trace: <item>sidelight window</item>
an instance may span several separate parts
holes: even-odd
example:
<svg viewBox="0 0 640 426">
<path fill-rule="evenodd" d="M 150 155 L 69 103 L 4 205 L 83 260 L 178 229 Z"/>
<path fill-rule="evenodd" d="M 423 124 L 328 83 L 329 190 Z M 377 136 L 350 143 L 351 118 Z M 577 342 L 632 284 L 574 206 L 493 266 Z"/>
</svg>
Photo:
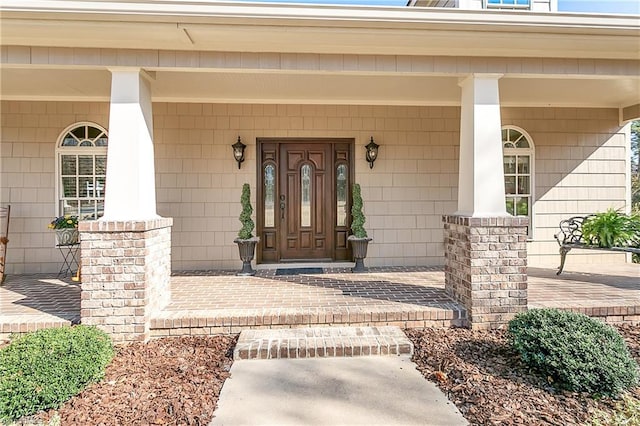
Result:
<svg viewBox="0 0 640 426">
<path fill-rule="evenodd" d="M 267 164 L 264 168 L 264 217 L 265 217 L 264 221 L 265 227 L 275 227 L 275 166 L 272 164 Z"/>
</svg>

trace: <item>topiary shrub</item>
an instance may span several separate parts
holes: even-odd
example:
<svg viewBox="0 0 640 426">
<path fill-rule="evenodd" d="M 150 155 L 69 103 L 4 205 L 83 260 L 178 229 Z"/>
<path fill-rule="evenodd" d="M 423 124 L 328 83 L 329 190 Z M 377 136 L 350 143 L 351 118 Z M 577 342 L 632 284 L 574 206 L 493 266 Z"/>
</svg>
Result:
<svg viewBox="0 0 640 426">
<path fill-rule="evenodd" d="M 367 238 L 367 234 L 365 229 L 364 224 L 366 220 L 363 211 L 363 201 L 361 195 L 361 190 L 360 185 L 356 183 L 357 184 L 353 184 L 352 193 L 352 210 L 351 208 L 352 218 L 351 228 L 353 235 L 357 238 Z"/>
<path fill-rule="evenodd" d="M 549 380 L 556 388 L 579 392 L 585 392 L 598 396 L 616 396 L 622 391 L 636 384 L 638 380 L 638 367 L 620 334 L 611 326 L 582 314 L 554 309 L 534 309 L 517 315 L 509 322 L 508 331 L 510 341 L 524 362 Z"/>
<path fill-rule="evenodd" d="M 22 335 L 0 350 L 0 421 L 10 421 L 46 409 L 59 407 L 62 403 L 80 392 L 88 383 L 102 380 L 106 368 L 114 354 L 113 346 L 107 334 L 93 327 L 79 326 L 45 329 Z"/>
<path fill-rule="evenodd" d="M 242 188 L 241 199 L 242 210 L 239 219 L 242 225 L 241 229 L 239 230 L 238 237 L 240 239 L 249 239 L 253 237 L 253 232 L 255 225 L 251 217 L 253 212 L 253 208 L 250 201 L 250 187 L 248 183 L 244 183 Z"/>
</svg>

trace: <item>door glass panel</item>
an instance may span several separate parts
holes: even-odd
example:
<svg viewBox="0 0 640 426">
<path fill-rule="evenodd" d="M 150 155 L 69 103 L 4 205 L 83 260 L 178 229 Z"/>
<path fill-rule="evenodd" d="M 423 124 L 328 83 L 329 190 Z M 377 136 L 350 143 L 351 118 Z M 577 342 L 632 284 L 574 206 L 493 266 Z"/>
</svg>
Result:
<svg viewBox="0 0 640 426">
<path fill-rule="evenodd" d="M 306 227 L 311 226 L 311 169 L 310 165 L 306 164 L 301 167 L 301 226 Z"/>
<path fill-rule="evenodd" d="M 336 226 L 346 226 L 347 216 L 347 168 L 345 164 L 341 164 L 337 166 L 336 184 L 337 204 L 337 219 Z"/>
<path fill-rule="evenodd" d="M 265 186 L 264 191 L 264 207 L 265 227 L 275 227 L 275 167 L 270 164 L 265 166 L 264 171 L 264 182 Z"/>
</svg>

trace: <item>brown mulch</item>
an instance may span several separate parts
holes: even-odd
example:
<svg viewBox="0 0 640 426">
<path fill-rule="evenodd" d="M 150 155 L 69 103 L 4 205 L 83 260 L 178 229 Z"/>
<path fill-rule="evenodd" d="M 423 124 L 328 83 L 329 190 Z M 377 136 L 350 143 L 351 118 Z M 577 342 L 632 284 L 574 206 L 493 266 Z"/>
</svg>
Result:
<svg viewBox="0 0 640 426">
<path fill-rule="evenodd" d="M 213 337 L 186 337 L 155 340 L 148 343 L 137 343 L 121 347 L 107 370 L 105 379 L 100 383 L 91 385 L 83 392 L 66 403 L 58 411 L 63 425 L 204 425 L 211 421 L 223 383 L 228 378 L 236 337 L 217 336 Z M 528 371 L 507 343 L 505 331 L 475 331 L 459 328 L 444 329 L 406 330 L 416 348 L 413 360 L 426 378 L 435 382 L 455 404 L 472 425 L 574 425 L 587 423 L 596 409 L 611 411 L 614 401 L 607 399 L 595 400 L 586 395 L 556 391 L 543 379 Z M 620 330 L 636 360 L 640 363 L 640 326 L 619 326 Z M 57 411 L 52 410 L 39 416 L 42 421 L 50 418 Z M 631 394 L 640 399 L 640 388 L 634 388 Z"/>
<path fill-rule="evenodd" d="M 57 410 L 62 425 L 207 425 L 211 421 L 223 383 L 228 378 L 236 337 L 217 336 L 213 337 L 184 337 L 153 340 L 147 343 L 135 343 L 119 348 L 115 357 L 107 368 L 104 380 L 99 383 L 91 385 Z M 53 415 L 56 411 L 52 410 L 42 416 L 43 420 Z"/>
<path fill-rule="evenodd" d="M 413 360 L 426 378 L 437 383 L 472 425 L 571 425 L 584 424 L 593 417 L 593 412 L 598 409 L 610 412 L 615 402 L 609 399 L 594 400 L 587 395 L 554 390 L 545 379 L 531 373 L 508 344 L 505 330 L 479 331 L 458 328 L 446 329 L 405 330 L 415 346 Z M 640 363 L 640 326 L 618 326 L 619 330 L 625 339 L 634 358 Z M 640 388 L 636 387 L 630 393 L 640 400 Z"/>
</svg>

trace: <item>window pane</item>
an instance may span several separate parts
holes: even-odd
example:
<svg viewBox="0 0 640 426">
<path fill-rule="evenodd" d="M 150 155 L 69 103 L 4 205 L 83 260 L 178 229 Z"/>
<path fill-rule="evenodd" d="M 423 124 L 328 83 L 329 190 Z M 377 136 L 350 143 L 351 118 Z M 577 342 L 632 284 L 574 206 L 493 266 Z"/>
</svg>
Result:
<svg viewBox="0 0 640 426">
<path fill-rule="evenodd" d="M 93 145 L 93 143 L 91 141 L 87 140 L 80 142 L 80 146 L 85 147 L 92 147 Z"/>
<path fill-rule="evenodd" d="M 108 139 L 105 137 L 101 137 L 95 141 L 95 146 L 102 147 L 106 147 L 108 144 Z"/>
<path fill-rule="evenodd" d="M 81 126 L 74 129 L 69 133 L 73 134 L 78 140 L 80 140 L 86 139 L 86 126 Z"/>
<path fill-rule="evenodd" d="M 310 165 L 306 164 L 301 167 L 301 226 L 306 227 L 311 226 L 311 169 Z"/>
<path fill-rule="evenodd" d="M 518 174 L 530 174 L 530 157 L 528 156 L 518 156 L 517 166 L 518 170 Z"/>
<path fill-rule="evenodd" d="M 74 200 L 65 200 L 63 201 L 62 202 L 62 215 L 77 215 L 78 213 L 78 201 Z"/>
<path fill-rule="evenodd" d="M 66 135 L 68 136 L 64 138 L 62 144 L 62 146 L 76 146 L 78 142 L 75 138 L 70 135 Z"/>
<path fill-rule="evenodd" d="M 265 227 L 275 227 L 275 167 L 272 165 L 266 165 L 264 171 L 264 181 L 265 185 L 264 194 L 264 205 Z"/>
<path fill-rule="evenodd" d="M 517 198 L 516 207 L 516 214 L 519 216 L 528 216 L 529 214 L 529 201 L 527 197 L 520 197 L 522 198 Z"/>
<path fill-rule="evenodd" d="M 85 198 L 88 197 L 95 197 L 94 183 L 92 177 L 79 177 L 79 197 Z"/>
<path fill-rule="evenodd" d="M 516 194 L 516 177 L 514 176 L 505 176 L 505 190 L 506 194 Z"/>
<path fill-rule="evenodd" d="M 77 175 L 77 164 L 75 155 L 61 155 L 62 167 L 62 175 Z"/>
<path fill-rule="evenodd" d="M 337 166 L 336 184 L 337 204 L 337 226 L 346 226 L 347 216 L 347 168 L 345 164 L 341 164 Z"/>
<path fill-rule="evenodd" d="M 504 173 L 507 174 L 515 174 L 516 172 L 516 157 L 514 156 L 505 156 L 504 159 Z"/>
<path fill-rule="evenodd" d="M 102 176 L 106 175 L 106 164 L 107 156 L 98 155 L 96 156 L 95 157 L 95 169 L 96 167 L 95 174 L 98 175 L 102 175 Z"/>
<path fill-rule="evenodd" d="M 518 194 L 525 194 L 527 195 L 531 193 L 530 190 L 530 177 L 528 176 L 518 176 Z"/>
<path fill-rule="evenodd" d="M 76 177 L 75 176 L 73 177 L 62 177 L 62 183 L 63 187 L 62 194 L 63 192 L 63 197 L 67 198 L 68 197 L 77 197 Z"/>
<path fill-rule="evenodd" d="M 102 198 L 104 197 L 105 185 L 105 178 L 103 177 L 97 177 L 95 180 L 95 193 L 97 198 Z"/>
<path fill-rule="evenodd" d="M 96 212 L 96 201 L 92 200 L 80 200 L 80 212 L 79 217 L 84 220 L 92 220 L 97 219 Z"/>
<path fill-rule="evenodd" d="M 514 215 L 514 199 L 512 198 L 506 198 L 506 209 L 508 214 Z"/>
<path fill-rule="evenodd" d="M 88 127 L 87 136 L 90 139 L 95 139 L 102 134 L 102 131 L 97 128 L 93 127 Z"/>
<path fill-rule="evenodd" d="M 93 175 L 94 171 L 93 166 L 93 156 L 87 156 L 83 155 L 78 157 L 79 163 L 79 175 Z"/>
</svg>

